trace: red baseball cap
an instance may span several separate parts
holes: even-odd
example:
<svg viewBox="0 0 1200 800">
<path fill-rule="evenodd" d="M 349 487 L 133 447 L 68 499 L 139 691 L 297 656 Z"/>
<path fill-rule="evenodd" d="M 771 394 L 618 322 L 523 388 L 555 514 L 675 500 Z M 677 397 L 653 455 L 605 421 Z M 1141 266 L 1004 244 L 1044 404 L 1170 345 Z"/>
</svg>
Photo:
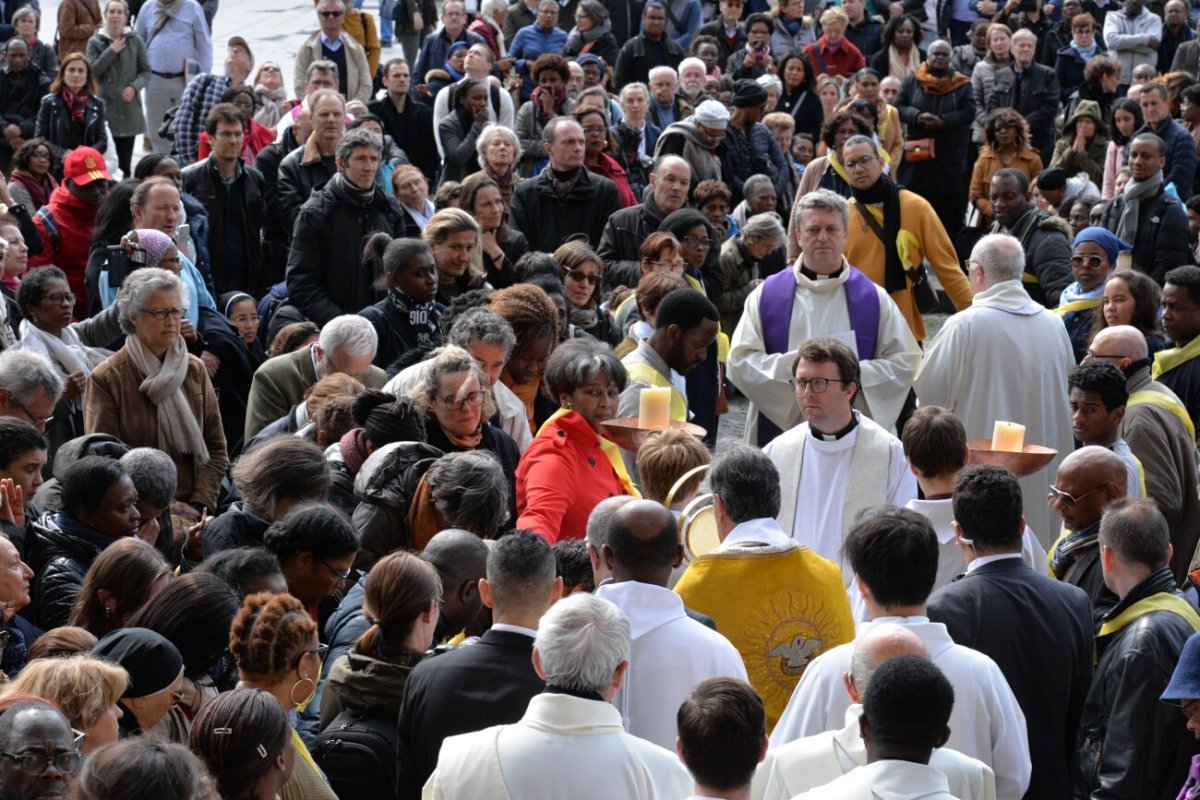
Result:
<svg viewBox="0 0 1200 800">
<path fill-rule="evenodd" d="M 63 166 L 64 179 L 71 179 L 76 185 L 83 186 L 90 184 L 93 180 L 103 180 L 111 182 L 113 179 L 107 169 L 103 156 L 94 148 L 83 146 L 79 146 L 66 156 Z"/>
</svg>

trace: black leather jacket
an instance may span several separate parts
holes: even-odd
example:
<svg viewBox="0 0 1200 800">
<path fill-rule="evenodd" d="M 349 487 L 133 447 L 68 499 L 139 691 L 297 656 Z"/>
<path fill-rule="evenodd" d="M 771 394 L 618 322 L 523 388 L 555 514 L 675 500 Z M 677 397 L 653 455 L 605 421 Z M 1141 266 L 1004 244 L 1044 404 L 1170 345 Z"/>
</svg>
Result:
<svg viewBox="0 0 1200 800">
<path fill-rule="evenodd" d="M 245 291 L 256 297 L 262 297 L 268 286 L 282 276 L 266 276 L 262 269 L 261 229 L 263 221 L 264 199 L 264 178 L 257 168 L 246 166 L 239 157 L 239 171 L 234 183 L 239 189 L 241 231 L 244 263 L 240 265 L 225 264 L 225 248 L 220 245 L 230 233 L 226 228 L 227 219 L 226 206 L 229 201 L 231 188 L 220 179 L 214 156 L 186 167 L 181 174 L 184 190 L 195 197 L 205 208 L 209 222 L 209 241 L 219 244 L 209 250 L 211 269 L 218 295 L 235 290 Z"/>
<path fill-rule="evenodd" d="M 1176 706 L 1159 701 L 1177 663 L 1184 644 L 1194 631 L 1188 621 L 1174 612 L 1154 610 L 1140 616 L 1117 631 L 1097 638 L 1098 664 L 1084 706 L 1076 752 L 1080 778 L 1073 795 L 1079 800 L 1095 797 L 1116 798 L 1172 798 L 1187 778 L 1190 760 L 1200 749 Z M 1126 595 L 1105 617 L 1110 621 L 1135 603 L 1159 592 L 1180 594 L 1170 568 L 1164 565 Z"/>
<path fill-rule="evenodd" d="M 60 528 L 51 515 L 46 515 L 32 524 L 33 541 L 26 544 L 33 549 L 27 551 L 28 562 L 36 574 L 30 586 L 32 616 L 36 623 L 45 630 L 66 625 L 86 573 L 92 562 L 112 540 L 96 532 L 86 537 L 67 533 Z"/>
</svg>

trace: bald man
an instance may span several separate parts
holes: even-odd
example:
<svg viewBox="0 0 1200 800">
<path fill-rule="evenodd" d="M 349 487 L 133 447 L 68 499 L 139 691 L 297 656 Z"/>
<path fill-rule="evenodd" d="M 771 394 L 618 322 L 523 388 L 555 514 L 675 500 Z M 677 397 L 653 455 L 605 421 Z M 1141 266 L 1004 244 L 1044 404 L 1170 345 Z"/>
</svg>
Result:
<svg viewBox="0 0 1200 800">
<path fill-rule="evenodd" d="M 906 627 L 893 623 L 882 623 L 872 627 L 855 641 L 850 669 L 844 676 L 846 690 L 853 703 L 846 712 L 846 725 L 842 730 L 825 732 L 793 741 L 769 751 L 766 758 L 759 766 L 752 785 L 751 796 L 765 800 L 785 800 L 797 794 L 822 786 L 867 763 L 867 751 L 860 733 L 861 703 L 873 674 L 887 661 L 900 656 L 911 655 L 928 658 L 929 654 L 922 640 Z M 947 775 L 952 794 L 960 798 L 995 798 L 994 772 L 983 762 L 947 748 L 936 749 L 929 763 Z"/>
<path fill-rule="evenodd" d="M 687 616 L 682 598 L 666 586 L 673 570 L 684 558 L 673 513 L 659 503 L 639 499 L 623 504 L 612 513 L 607 542 L 602 547 L 601 557 L 612 575 L 612 581 L 596 588 L 595 595 L 611 602 L 624 611 L 631 621 L 630 665 L 626 680 L 613 701 L 623 716 L 627 732 L 672 750 L 677 736 L 676 713 L 684 700 L 701 680 L 718 677 L 748 679 L 739 651 L 722 635 Z"/>
<path fill-rule="evenodd" d="M 1097 544 L 1101 517 L 1104 509 L 1117 500 L 1126 496 L 1127 471 L 1123 460 L 1107 448 L 1096 446 L 1087 446 L 1071 453 L 1059 465 L 1048 498 L 1050 507 L 1062 520 L 1065 530 L 1050 552 L 1050 568 L 1055 577 L 1083 589 L 1091 600 L 1094 628 L 1098 630 L 1106 613 L 1116 605 L 1117 597 L 1105 585 L 1100 563 L 1100 552 Z"/>
<path fill-rule="evenodd" d="M 1173 550 L 1170 566 L 1177 581 L 1182 583 L 1188 572 L 1197 567 L 1196 551 L 1200 536 L 1200 501 L 1196 489 L 1200 479 L 1197 467 L 1194 424 L 1179 398 L 1166 386 L 1152 379 L 1147 345 L 1143 333 L 1131 326 L 1115 326 L 1101 330 L 1092 341 L 1085 360 L 1105 361 L 1119 368 L 1126 375 L 1129 398 L 1118 432 L 1141 464 L 1147 496 L 1153 500 L 1167 521 Z"/>
<path fill-rule="evenodd" d="M 463 529 L 451 529 L 439 532 L 431 539 L 420 555 L 431 563 L 439 573 L 443 589 L 441 614 L 435 630 L 434 644 L 463 630 L 478 614 L 483 605 L 478 586 L 480 579 L 485 577 L 488 547 L 479 536 Z"/>
</svg>

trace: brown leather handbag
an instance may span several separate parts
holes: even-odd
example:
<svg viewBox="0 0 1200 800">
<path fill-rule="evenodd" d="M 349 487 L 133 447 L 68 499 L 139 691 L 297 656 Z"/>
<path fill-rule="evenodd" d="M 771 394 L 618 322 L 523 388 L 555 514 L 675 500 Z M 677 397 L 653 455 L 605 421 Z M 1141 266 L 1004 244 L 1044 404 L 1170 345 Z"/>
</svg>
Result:
<svg viewBox="0 0 1200 800">
<path fill-rule="evenodd" d="M 906 163 L 920 163 L 936 159 L 936 154 L 935 139 L 931 137 L 906 141 L 904 144 L 904 159 Z"/>
</svg>

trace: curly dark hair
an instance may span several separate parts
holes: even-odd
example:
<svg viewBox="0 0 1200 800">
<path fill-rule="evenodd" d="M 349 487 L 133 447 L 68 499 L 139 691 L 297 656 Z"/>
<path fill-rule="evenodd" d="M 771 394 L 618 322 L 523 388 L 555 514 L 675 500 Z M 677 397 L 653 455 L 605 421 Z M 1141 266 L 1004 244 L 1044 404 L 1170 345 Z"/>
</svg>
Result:
<svg viewBox="0 0 1200 800">
<path fill-rule="evenodd" d="M 999 127 L 1014 127 L 1017 133 L 1016 144 L 1018 150 L 1024 150 L 1029 143 L 1031 137 L 1027 122 L 1023 116 L 1013 108 L 1005 107 L 996 110 L 987 116 L 984 126 L 985 142 L 995 151 L 997 147 L 996 132 Z"/>
<path fill-rule="evenodd" d="M 913 16 L 909 14 L 905 14 L 890 19 L 885 25 L 880 37 L 880 40 L 884 48 L 890 47 L 892 45 L 896 31 L 901 24 L 906 21 L 911 24 L 914 30 L 913 39 L 913 46 L 918 47 L 922 40 L 922 29 L 918 20 Z"/>
<path fill-rule="evenodd" d="M 870 138 L 874 136 L 875 132 L 874 128 L 869 121 L 860 115 L 849 110 L 841 110 L 832 115 L 822 124 L 821 139 L 831 151 L 835 150 L 837 132 L 839 127 L 848 120 L 853 122 L 858 129 L 857 133 Z"/>
<path fill-rule="evenodd" d="M 536 85 L 539 80 L 540 74 L 547 69 L 557 72 L 562 79 L 564 84 L 568 83 L 570 79 L 570 71 L 566 59 L 559 53 L 544 53 L 534 61 L 530 69 L 530 75 Z"/>
</svg>

